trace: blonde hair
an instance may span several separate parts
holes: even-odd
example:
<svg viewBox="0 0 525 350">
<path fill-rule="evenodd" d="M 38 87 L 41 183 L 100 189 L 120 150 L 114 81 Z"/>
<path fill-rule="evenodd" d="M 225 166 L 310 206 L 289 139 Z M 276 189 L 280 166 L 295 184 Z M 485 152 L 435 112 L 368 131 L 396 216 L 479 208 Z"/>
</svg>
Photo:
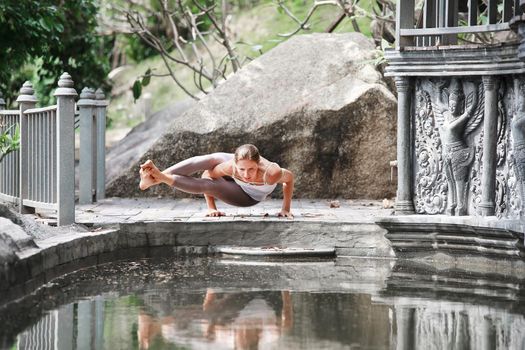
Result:
<svg viewBox="0 0 525 350">
<path fill-rule="evenodd" d="M 235 162 L 239 161 L 240 160 L 250 160 L 254 161 L 258 163 L 260 159 L 260 155 L 259 151 L 256 146 L 255 146 L 251 144 L 246 144 L 239 146 L 235 151 L 234 158 Z"/>
</svg>

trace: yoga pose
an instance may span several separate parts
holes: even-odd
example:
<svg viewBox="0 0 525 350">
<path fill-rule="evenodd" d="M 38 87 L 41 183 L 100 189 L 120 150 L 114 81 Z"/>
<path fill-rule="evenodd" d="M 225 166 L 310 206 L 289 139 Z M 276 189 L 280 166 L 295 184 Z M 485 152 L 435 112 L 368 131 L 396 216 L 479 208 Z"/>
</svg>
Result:
<svg viewBox="0 0 525 350">
<path fill-rule="evenodd" d="M 234 154 L 228 153 L 217 153 L 189 158 L 174 165 L 161 172 L 150 159 L 140 166 L 140 189 L 144 190 L 152 186 L 163 183 L 187 193 L 196 194 L 204 194 L 208 208 L 208 216 L 222 216 L 226 214 L 218 210 L 215 203 L 215 198 L 219 199 L 228 204 L 243 207 L 253 206 L 263 200 L 274 190 L 278 183 L 283 184 L 283 201 L 282 208 L 278 216 L 293 218 L 290 209 L 294 183 L 294 175 L 288 170 L 280 167 L 277 163 L 271 162 L 260 156 L 258 149 L 254 145 L 246 144 L 237 148 Z M 204 171 L 201 179 L 190 176 L 197 171 Z"/>
</svg>

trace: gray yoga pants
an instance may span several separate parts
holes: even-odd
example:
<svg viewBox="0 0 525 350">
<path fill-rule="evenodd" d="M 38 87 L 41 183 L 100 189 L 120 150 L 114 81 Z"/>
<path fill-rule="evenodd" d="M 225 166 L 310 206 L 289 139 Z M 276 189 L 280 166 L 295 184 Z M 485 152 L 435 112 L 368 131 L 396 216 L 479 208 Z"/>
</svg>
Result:
<svg viewBox="0 0 525 350">
<path fill-rule="evenodd" d="M 215 179 L 199 178 L 192 177 L 191 175 L 199 171 L 210 170 L 219 164 L 233 159 L 234 155 L 230 153 L 215 153 L 207 155 L 197 156 L 187 159 L 169 167 L 166 171 L 175 177 L 174 185 L 173 187 L 184 192 L 195 194 L 206 194 L 214 197 L 228 204 L 243 207 L 253 206 L 258 202 L 245 193 L 239 185 L 233 181 L 222 178 Z"/>
</svg>

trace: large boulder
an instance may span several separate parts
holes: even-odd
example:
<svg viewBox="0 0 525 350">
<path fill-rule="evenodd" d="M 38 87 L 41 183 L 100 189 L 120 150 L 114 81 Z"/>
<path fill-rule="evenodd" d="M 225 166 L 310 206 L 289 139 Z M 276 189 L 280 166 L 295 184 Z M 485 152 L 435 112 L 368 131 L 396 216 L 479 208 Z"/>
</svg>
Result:
<svg viewBox="0 0 525 350">
<path fill-rule="evenodd" d="M 389 161 L 396 158 L 396 99 L 388 89 L 372 63 L 375 53 L 373 42 L 357 32 L 344 34 L 314 34 L 294 37 L 244 67 L 211 93 L 166 126 L 167 132 L 141 156 L 140 160 L 129 164 L 128 170 L 120 169 L 121 175 L 107 185 L 107 195 L 124 197 L 162 195 L 175 196 L 187 196 L 166 186 L 158 186 L 143 192 L 138 189 L 138 164 L 151 158 L 162 168 L 189 157 L 219 151 L 232 152 L 239 144 L 252 143 L 258 146 L 263 156 L 293 171 L 296 177 L 295 196 L 311 198 L 381 198 L 394 196 L 394 186 L 390 181 Z"/>
</svg>

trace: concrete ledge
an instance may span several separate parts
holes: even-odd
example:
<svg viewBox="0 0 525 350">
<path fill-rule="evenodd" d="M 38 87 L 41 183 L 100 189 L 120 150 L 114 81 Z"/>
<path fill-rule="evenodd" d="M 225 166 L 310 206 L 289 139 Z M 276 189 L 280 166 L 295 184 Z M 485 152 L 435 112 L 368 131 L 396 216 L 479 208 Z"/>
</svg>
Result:
<svg viewBox="0 0 525 350">
<path fill-rule="evenodd" d="M 377 225 L 372 223 L 338 222 L 299 222 L 291 221 L 287 222 L 265 221 L 238 221 L 214 222 L 144 222 L 120 225 L 120 234 L 134 240 L 142 240 L 141 245 L 155 246 L 160 245 L 191 246 L 208 246 L 267 247 L 316 249 L 320 248 L 335 249 L 338 255 L 388 257 L 393 257 L 394 255 L 389 243 L 384 236 L 386 232 Z"/>
</svg>

